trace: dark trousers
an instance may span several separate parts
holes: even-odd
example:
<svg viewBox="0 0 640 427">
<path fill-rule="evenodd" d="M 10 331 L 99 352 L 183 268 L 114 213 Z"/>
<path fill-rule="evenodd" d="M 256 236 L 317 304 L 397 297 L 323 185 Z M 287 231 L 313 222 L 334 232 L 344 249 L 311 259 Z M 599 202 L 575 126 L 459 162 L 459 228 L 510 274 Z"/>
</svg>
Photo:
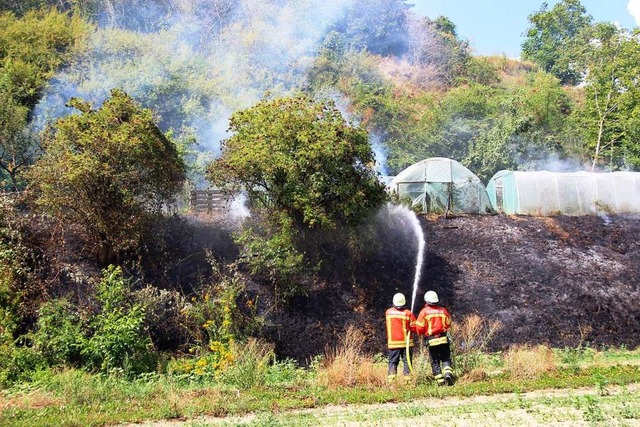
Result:
<svg viewBox="0 0 640 427">
<path fill-rule="evenodd" d="M 409 375 L 410 373 L 409 367 L 407 361 L 406 348 L 401 348 L 397 349 L 389 349 L 389 354 L 388 375 L 397 375 L 397 369 L 401 359 L 403 363 L 403 371 L 404 375 Z M 409 357 L 412 358 L 412 349 L 410 346 L 409 351 Z"/>
<path fill-rule="evenodd" d="M 449 343 L 446 343 L 428 347 L 431 360 L 431 365 L 433 374 L 438 384 L 444 384 L 445 380 L 445 375 L 453 375 L 453 371 L 451 365 L 451 352 Z M 443 368 L 445 372 L 443 373 Z"/>
</svg>

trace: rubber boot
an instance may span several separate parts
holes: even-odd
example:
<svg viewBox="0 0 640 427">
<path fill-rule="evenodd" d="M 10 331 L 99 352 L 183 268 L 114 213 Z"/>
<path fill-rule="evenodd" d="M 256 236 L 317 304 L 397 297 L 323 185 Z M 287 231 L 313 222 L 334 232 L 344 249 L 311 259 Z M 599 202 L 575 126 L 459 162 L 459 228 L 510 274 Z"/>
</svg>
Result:
<svg viewBox="0 0 640 427">
<path fill-rule="evenodd" d="M 455 380 L 453 373 L 453 370 L 450 365 L 445 362 L 443 367 L 444 375 L 444 381 L 445 381 L 447 385 L 451 386 L 454 384 Z"/>
</svg>

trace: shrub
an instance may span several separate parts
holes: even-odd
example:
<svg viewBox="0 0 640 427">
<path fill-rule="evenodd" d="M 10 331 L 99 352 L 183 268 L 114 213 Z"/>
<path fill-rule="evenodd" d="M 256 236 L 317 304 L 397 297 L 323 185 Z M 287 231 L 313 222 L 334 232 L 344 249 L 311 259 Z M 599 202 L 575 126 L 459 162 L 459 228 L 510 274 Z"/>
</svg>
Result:
<svg viewBox="0 0 640 427">
<path fill-rule="evenodd" d="M 512 378 L 523 379 L 531 379 L 535 378 L 541 374 L 555 369 L 555 361 L 553 351 L 546 346 L 540 345 L 533 347 L 526 345 L 521 346 L 515 346 L 510 348 L 503 357 L 504 361 L 505 370 L 510 373 Z"/>
<path fill-rule="evenodd" d="M 41 356 L 28 345 L 20 339 L 17 343 L 10 342 L 0 343 L 0 388 L 6 388 L 17 382 L 26 381 L 31 380 L 33 374 L 38 371 L 46 368 L 46 363 Z"/>
<path fill-rule="evenodd" d="M 105 372 L 122 370 L 126 375 L 132 375 L 153 370 L 157 361 L 155 355 L 152 343 L 148 333 L 144 326 L 145 312 L 140 304 L 132 302 L 128 292 L 129 282 L 123 278 L 121 268 L 111 266 L 104 270 L 102 279 L 98 285 L 97 299 L 101 307 L 101 311 L 90 320 L 89 326 L 94 330 L 81 352 L 89 367 Z"/>
<path fill-rule="evenodd" d="M 83 328 L 83 322 L 76 308 L 65 299 L 57 299 L 45 303 L 40 310 L 35 333 L 33 334 L 34 348 L 43 356 L 50 366 L 65 365 L 80 366 L 82 362 L 81 354 L 87 343 Z"/>
<path fill-rule="evenodd" d="M 284 304 L 293 296 L 304 293 L 304 289 L 300 284 L 302 278 L 305 273 L 310 273 L 311 269 L 304 263 L 304 254 L 298 251 L 294 243 L 294 232 L 290 223 L 289 227 L 283 226 L 281 230 L 273 232 L 269 232 L 265 235 L 250 228 L 237 235 L 235 239 L 242 249 L 242 256 L 249 268 L 251 273 L 272 284 L 275 298 L 277 304 Z"/>
</svg>

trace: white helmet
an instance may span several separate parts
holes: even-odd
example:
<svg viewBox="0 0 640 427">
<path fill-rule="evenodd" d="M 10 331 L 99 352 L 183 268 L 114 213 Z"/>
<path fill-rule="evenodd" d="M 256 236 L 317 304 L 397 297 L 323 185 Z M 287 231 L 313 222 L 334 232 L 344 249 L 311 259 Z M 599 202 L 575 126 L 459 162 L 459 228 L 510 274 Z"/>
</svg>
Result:
<svg viewBox="0 0 640 427">
<path fill-rule="evenodd" d="M 406 300 L 404 295 L 401 293 L 396 293 L 393 297 L 393 305 L 396 307 L 402 307 L 406 304 Z"/>
<path fill-rule="evenodd" d="M 434 291 L 428 291 L 427 293 L 426 291 L 424 298 L 426 303 L 429 304 L 436 304 L 440 301 L 439 300 L 437 293 Z"/>
</svg>

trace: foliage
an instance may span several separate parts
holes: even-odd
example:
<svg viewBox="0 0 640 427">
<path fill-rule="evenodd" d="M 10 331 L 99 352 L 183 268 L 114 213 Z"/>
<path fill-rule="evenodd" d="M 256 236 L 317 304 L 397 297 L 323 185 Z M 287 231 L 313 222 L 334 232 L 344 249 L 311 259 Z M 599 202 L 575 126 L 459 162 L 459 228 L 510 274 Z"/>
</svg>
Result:
<svg viewBox="0 0 640 427">
<path fill-rule="evenodd" d="M 588 42 L 587 38 L 582 37 L 582 33 L 591 26 L 592 19 L 579 0 L 563 0 L 555 5 L 548 11 L 548 3 L 543 3 L 539 11 L 529 16 L 530 26 L 527 31 L 525 40 L 522 45 L 522 59 L 530 60 L 540 65 L 544 71 L 548 72 L 560 79 L 563 84 L 578 84 L 581 80 L 581 69 L 575 55 L 575 49 Z"/>
<path fill-rule="evenodd" d="M 295 236 L 296 230 L 292 225 L 290 219 L 281 216 L 280 221 L 272 227 L 267 220 L 267 224 L 260 227 L 247 227 L 234 238 L 242 250 L 240 254 L 253 276 L 265 279 L 273 285 L 273 289 L 277 304 L 287 301 L 294 296 L 305 292 L 301 282 L 305 275 L 311 275 L 314 271 L 305 261 L 304 254 L 300 252 L 296 246 Z"/>
<path fill-rule="evenodd" d="M 76 307 L 66 299 L 62 298 L 46 302 L 40 309 L 35 333 L 31 337 L 34 349 L 47 361 L 48 366 L 70 366 L 81 367 L 83 363 L 83 351 L 87 345 L 87 340 L 84 322 Z"/>
<path fill-rule="evenodd" d="M 53 300 L 42 307 L 36 330 L 33 336 L 34 350 L 45 358 L 50 366 L 76 366 L 107 373 L 120 372 L 130 376 L 154 370 L 156 365 L 156 355 L 144 323 L 145 316 L 144 309 L 140 304 L 132 301 L 129 281 L 124 279 L 120 268 L 109 266 L 103 273 L 101 281 L 97 284 L 96 301 L 98 307 L 96 312 L 83 314 L 78 312 L 74 305 L 65 300 Z"/>
<path fill-rule="evenodd" d="M 130 283 L 122 277 L 122 272 L 120 268 L 109 266 L 103 273 L 102 281 L 98 284 L 96 298 L 101 310 L 91 318 L 89 323 L 92 333 L 81 353 L 86 359 L 89 367 L 105 372 L 121 369 L 126 375 L 134 375 L 139 373 L 153 371 L 156 363 L 154 349 L 147 331 L 144 325 L 144 310 L 142 306 L 136 303 L 132 303 L 129 294 Z"/>
<path fill-rule="evenodd" d="M 54 11 L 31 11 L 21 18 L 16 18 L 12 13 L 0 13 L 0 167 L 3 176 L 7 178 L 1 187 L 17 190 L 24 186 L 19 180 L 19 173 L 32 163 L 38 150 L 36 138 L 26 129 L 29 112 L 33 109 L 48 81 L 62 65 L 68 61 L 80 50 L 89 28 L 81 19 L 73 17 Z"/>
<path fill-rule="evenodd" d="M 446 17 L 440 16 L 433 21 L 426 17 L 419 20 L 412 20 L 409 29 L 410 37 L 408 43 L 408 59 L 411 64 L 419 67 L 422 71 L 418 73 L 418 77 L 413 79 L 413 82 L 424 88 L 445 88 L 454 86 L 461 78 L 467 74 L 467 69 L 471 60 L 470 50 L 468 41 L 460 39 L 457 33 L 455 24 Z"/>
<path fill-rule="evenodd" d="M 214 184 L 229 189 L 238 188 L 239 183 L 252 200 L 276 212 L 285 212 L 296 225 L 330 227 L 339 224 L 353 224 L 362 220 L 384 200 L 384 190 L 372 168 L 373 155 L 364 130 L 348 124 L 333 103 L 328 101 L 314 101 L 304 95 L 261 102 L 249 109 L 237 112 L 231 118 L 230 129 L 234 136 L 224 141 L 222 157 L 213 162 L 209 169 L 209 177 Z"/>
<path fill-rule="evenodd" d="M 82 113 L 58 120 L 54 132 L 49 134 L 44 144 L 45 153 L 30 170 L 28 176 L 37 194 L 36 204 L 64 223 L 81 227 L 88 248 L 96 254 L 101 262 L 108 263 L 121 251 L 134 249 L 139 245 L 148 220 L 161 212 L 163 203 L 171 201 L 173 195 L 180 190 L 184 175 L 184 164 L 174 144 L 162 134 L 155 124 L 150 111 L 138 107 L 130 97 L 121 91 L 115 89 L 108 100 L 96 111 L 88 104 L 74 98 L 70 104 Z"/>
<path fill-rule="evenodd" d="M 637 76 L 639 72 L 640 50 L 640 43 L 637 38 L 638 32 L 630 33 L 611 24 L 596 24 L 588 34 L 592 41 L 582 50 L 583 65 L 588 71 L 585 79 L 584 104 L 576 113 L 579 122 L 582 126 L 586 140 L 583 153 L 591 159 L 592 167 L 603 166 L 610 170 L 640 166 L 640 159 L 638 155 L 638 136 L 640 109 L 640 93 L 637 83 Z"/>
</svg>

